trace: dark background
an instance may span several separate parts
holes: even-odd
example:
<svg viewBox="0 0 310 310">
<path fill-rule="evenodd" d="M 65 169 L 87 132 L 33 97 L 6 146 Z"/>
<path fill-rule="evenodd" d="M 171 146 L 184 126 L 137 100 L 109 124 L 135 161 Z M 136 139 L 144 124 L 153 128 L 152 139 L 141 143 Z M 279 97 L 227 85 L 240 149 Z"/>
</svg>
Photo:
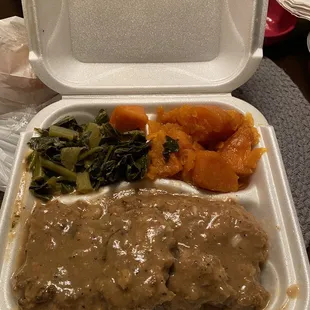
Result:
<svg viewBox="0 0 310 310">
<path fill-rule="evenodd" d="M 299 88 L 310 103 L 310 53 L 307 47 L 307 36 L 310 31 L 310 22 L 303 20 L 298 20 L 295 30 L 291 33 L 279 43 L 264 48 L 264 55 L 273 61 L 287 73 Z M 0 0 L 0 19 L 16 15 L 22 17 L 21 0 Z M 3 196 L 3 195 L 0 191 L 0 206 Z M 310 257 L 310 248 L 308 248 L 308 254 Z M 45 0 L 49 2 L 54 0 Z"/>
</svg>

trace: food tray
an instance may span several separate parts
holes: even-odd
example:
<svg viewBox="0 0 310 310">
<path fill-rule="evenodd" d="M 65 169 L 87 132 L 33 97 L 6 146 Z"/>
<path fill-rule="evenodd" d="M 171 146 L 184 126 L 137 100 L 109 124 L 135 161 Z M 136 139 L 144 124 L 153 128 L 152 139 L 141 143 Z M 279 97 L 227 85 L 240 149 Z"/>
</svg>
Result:
<svg viewBox="0 0 310 310">
<path fill-rule="evenodd" d="M 180 181 L 166 180 L 157 180 L 153 185 L 160 188 L 166 188 L 172 191 L 212 197 L 220 199 L 233 198 L 239 202 L 259 220 L 269 236 L 270 246 L 270 255 L 262 273 L 262 283 L 271 294 L 271 300 L 267 309 L 277 309 L 298 310 L 310 309 L 309 267 L 302 237 L 275 135 L 273 128 L 269 126 L 262 114 L 245 102 L 230 96 L 215 97 L 209 96 L 170 96 L 159 98 L 146 97 L 142 98 L 129 97 L 123 98 L 64 99 L 42 110 L 32 121 L 22 135 L 19 143 L 11 178 L 1 211 L 0 249 L 1 265 L 2 265 L 0 283 L 2 289 L 0 293 L 0 306 L 2 310 L 13 309 L 17 307 L 15 298 L 12 294 L 10 279 L 12 274 L 16 268 L 18 253 L 23 237 L 25 220 L 32 208 L 34 201 L 27 188 L 30 180 L 30 174 L 24 172 L 24 158 L 27 151 L 27 142 L 33 135 L 33 127 L 47 127 L 63 116 L 70 115 L 76 117 L 78 121 L 86 122 L 93 118 L 100 108 L 105 108 L 109 112 L 117 105 L 134 103 L 144 105 L 150 118 L 155 118 L 156 105 L 162 105 L 166 108 L 171 108 L 183 104 L 215 104 L 226 109 L 234 108 L 243 113 L 251 112 L 254 118 L 255 123 L 261 135 L 260 146 L 268 148 L 268 153 L 262 157 L 248 187 L 236 193 L 226 194 L 209 194 Z M 117 186 L 106 187 L 99 192 L 90 196 L 79 196 L 83 199 L 96 199 L 110 191 L 129 187 L 129 183 L 123 183 Z M 295 284 L 299 285 L 299 293 L 297 299 L 289 299 L 286 293 L 287 288 Z M 63 196 L 62 201 L 70 204 L 76 197 Z M 18 220 L 12 213 L 21 209 L 21 216 Z M 11 228 L 13 220 L 17 223 L 14 228 Z"/>
<path fill-rule="evenodd" d="M 34 127 L 47 127 L 62 117 L 71 115 L 81 122 L 87 122 L 95 116 L 99 109 L 105 108 L 109 114 L 114 107 L 123 104 L 143 105 L 150 117 L 155 117 L 156 107 L 160 105 L 168 109 L 184 104 L 215 104 L 226 109 L 236 109 L 243 113 L 251 112 L 261 136 L 260 145 L 269 151 L 261 159 L 248 187 L 236 193 L 226 194 L 211 194 L 211 198 L 232 198 L 238 201 L 261 222 L 269 237 L 270 245 L 270 255 L 262 273 L 262 283 L 271 294 L 269 310 L 310 310 L 310 284 L 309 263 L 274 130 L 267 122 L 263 115 L 248 103 L 232 97 L 230 93 L 249 79 L 254 73 L 262 57 L 262 49 L 268 0 L 138 0 L 126 1 L 104 0 L 60 0 L 56 1 L 36 0 L 23 0 L 23 9 L 29 36 L 30 61 L 36 73 L 45 84 L 62 95 L 62 99 L 44 109 L 36 115 L 20 138 L 11 177 L 0 213 L 0 310 L 16 309 L 17 305 L 10 286 L 10 278 L 16 267 L 20 246 L 23 239 L 24 224 L 33 206 L 34 201 L 28 190 L 30 175 L 25 172 L 24 160 L 27 150 L 27 143 L 34 133 Z M 184 193 L 204 195 L 208 194 L 180 181 L 158 180 L 153 185 Z M 132 185 L 122 184 L 118 186 L 105 187 L 99 194 L 83 197 L 96 199 L 110 191 Z M 289 299 L 286 293 L 287 288 L 295 284 L 299 285 L 299 293 L 297 299 Z M 62 197 L 64 202 L 72 202 L 72 197 Z"/>
</svg>

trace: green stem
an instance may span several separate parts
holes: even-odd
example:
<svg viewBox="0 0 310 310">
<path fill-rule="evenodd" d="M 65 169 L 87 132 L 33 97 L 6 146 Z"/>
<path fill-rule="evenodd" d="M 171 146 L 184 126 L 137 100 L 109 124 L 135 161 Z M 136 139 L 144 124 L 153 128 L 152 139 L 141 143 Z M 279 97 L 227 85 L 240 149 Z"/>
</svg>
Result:
<svg viewBox="0 0 310 310">
<path fill-rule="evenodd" d="M 76 179 L 76 173 L 73 172 L 65 168 L 50 161 L 45 159 L 41 158 L 41 163 L 42 167 L 43 167 L 60 175 L 66 178 L 66 180 L 71 181 L 75 181 Z"/>
<path fill-rule="evenodd" d="M 89 123 L 86 129 L 86 131 L 90 132 L 91 133 L 89 137 L 89 147 L 91 148 L 98 147 L 102 138 L 100 130 L 100 128 L 97 124 L 93 123 Z"/>
<path fill-rule="evenodd" d="M 26 161 L 27 163 L 27 171 L 32 171 L 35 165 L 38 154 L 38 152 L 36 151 L 32 151 L 28 156 Z"/>
<path fill-rule="evenodd" d="M 90 180 L 89 173 L 87 172 L 83 172 L 81 173 L 77 173 L 77 177 L 76 181 L 77 187 L 77 192 L 83 194 L 89 193 L 89 192 L 93 191 L 93 189 Z"/>
<path fill-rule="evenodd" d="M 36 181 L 43 178 L 44 176 L 44 172 L 42 168 L 42 164 L 40 156 L 36 155 L 35 162 L 33 170 L 32 179 L 34 181 Z"/>
<path fill-rule="evenodd" d="M 57 126 L 53 125 L 49 128 L 49 136 L 52 137 L 57 137 L 66 139 L 71 141 L 78 137 L 79 133 L 73 130 Z"/>
<path fill-rule="evenodd" d="M 98 146 L 99 147 L 95 147 L 81 154 L 80 155 L 78 159 L 78 161 L 81 161 L 94 154 L 95 153 L 99 152 L 103 150 L 103 148 Z"/>
<path fill-rule="evenodd" d="M 61 149 L 61 162 L 63 166 L 71 171 L 74 171 L 76 163 L 77 163 L 78 159 L 80 153 L 83 148 L 81 147 L 66 147 Z"/>
<path fill-rule="evenodd" d="M 114 147 L 115 146 L 109 146 L 109 148 L 104 160 L 104 164 L 105 163 L 108 161 L 112 151 L 113 151 Z"/>
</svg>

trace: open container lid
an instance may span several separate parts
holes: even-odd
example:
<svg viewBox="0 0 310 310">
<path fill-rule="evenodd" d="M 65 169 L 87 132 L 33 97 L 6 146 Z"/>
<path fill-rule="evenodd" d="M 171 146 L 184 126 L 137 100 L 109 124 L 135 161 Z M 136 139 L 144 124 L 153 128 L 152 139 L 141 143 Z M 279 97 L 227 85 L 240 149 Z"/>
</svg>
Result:
<svg viewBox="0 0 310 310">
<path fill-rule="evenodd" d="M 257 69 L 262 56 L 262 48 L 268 0 L 52 0 L 23 0 L 24 14 L 30 42 L 30 61 L 36 73 L 44 83 L 54 90 L 64 95 L 83 94 L 130 94 L 153 93 L 229 93 L 247 81 Z"/>
</svg>

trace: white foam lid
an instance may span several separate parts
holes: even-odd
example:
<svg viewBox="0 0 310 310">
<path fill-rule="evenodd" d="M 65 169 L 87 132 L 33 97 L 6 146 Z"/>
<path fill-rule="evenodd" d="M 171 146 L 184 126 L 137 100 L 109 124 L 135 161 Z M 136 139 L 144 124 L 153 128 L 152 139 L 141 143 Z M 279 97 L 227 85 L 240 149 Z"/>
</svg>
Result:
<svg viewBox="0 0 310 310">
<path fill-rule="evenodd" d="M 51 1 L 41 0 L 23 0 L 25 20 L 29 35 L 30 47 L 30 61 L 36 73 L 44 83 L 59 93 L 67 95 L 78 94 L 129 94 L 152 93 L 229 93 L 244 83 L 252 76 L 259 64 L 262 54 L 262 47 L 267 7 L 267 0 L 55 0 Z"/>
</svg>

